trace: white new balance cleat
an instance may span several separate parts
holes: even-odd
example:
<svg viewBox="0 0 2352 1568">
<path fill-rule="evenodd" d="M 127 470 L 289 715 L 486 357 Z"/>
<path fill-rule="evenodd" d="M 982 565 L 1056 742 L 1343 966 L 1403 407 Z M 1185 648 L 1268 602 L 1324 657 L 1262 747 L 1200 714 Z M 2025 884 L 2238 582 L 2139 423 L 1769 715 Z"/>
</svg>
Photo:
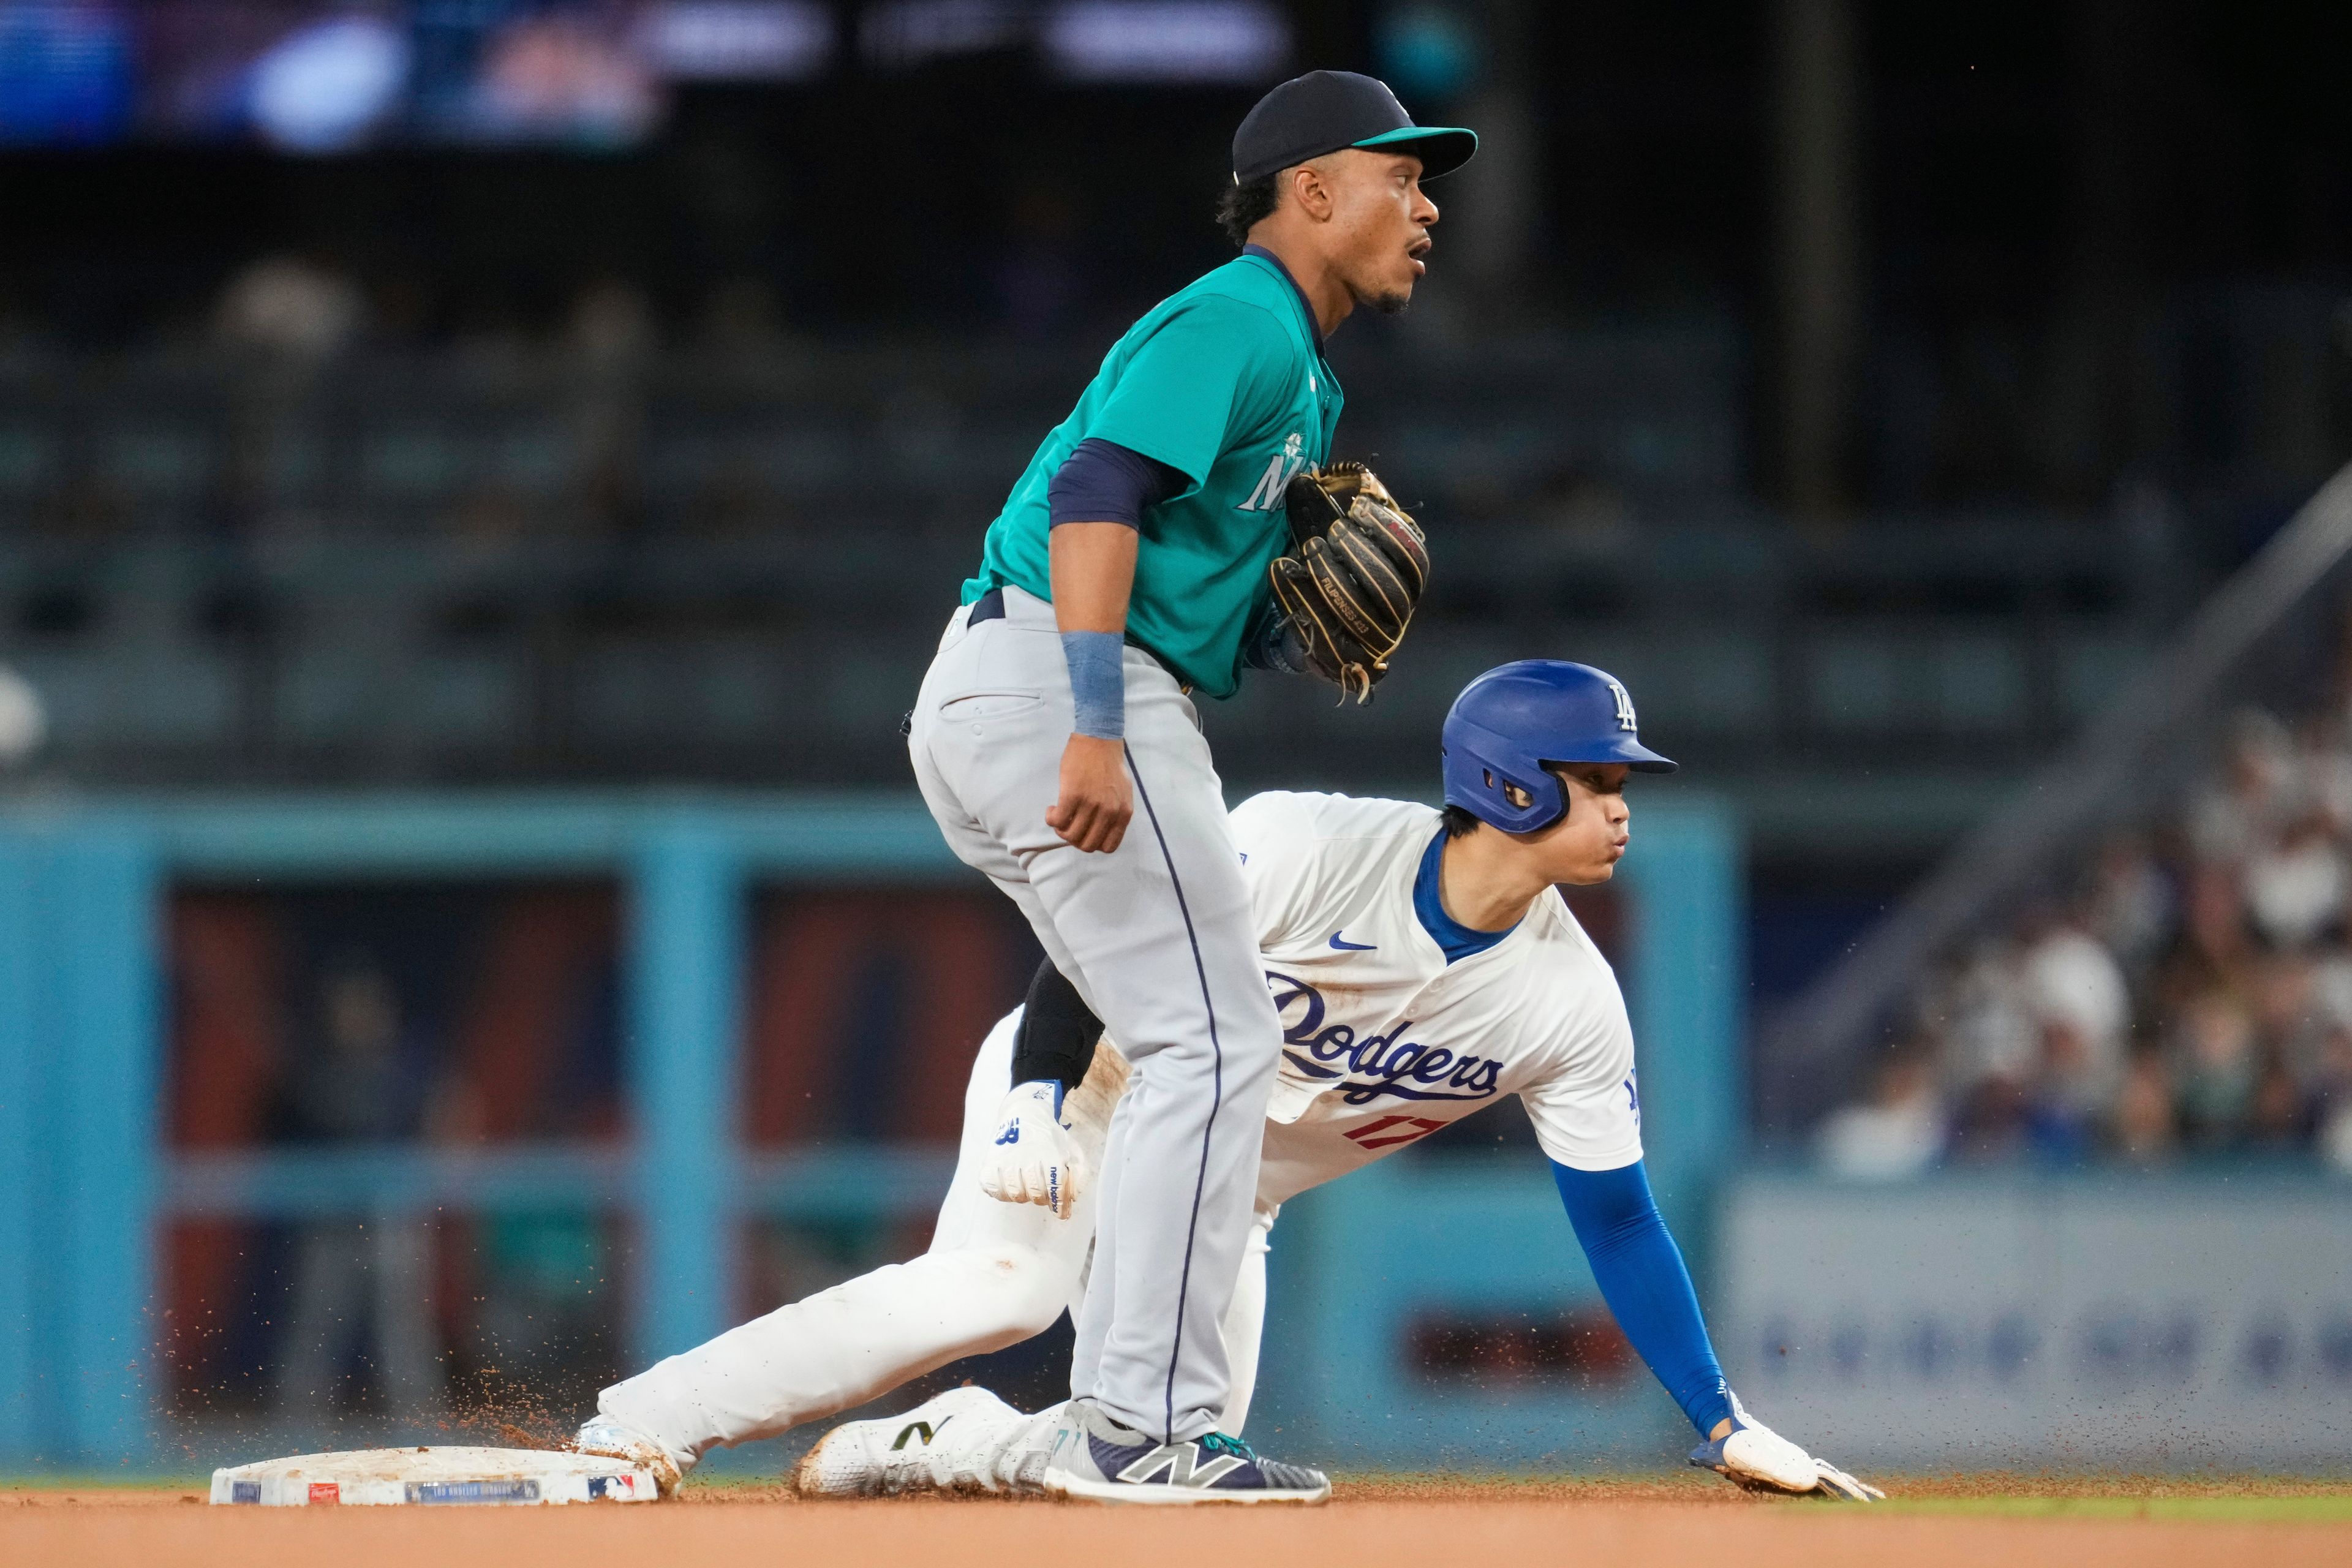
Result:
<svg viewBox="0 0 2352 1568">
<path fill-rule="evenodd" d="M 1000 1489 L 976 1469 L 965 1474 L 963 1467 L 971 1451 L 950 1427 L 986 1420 L 1019 1420 L 1022 1414 L 987 1389 L 967 1385 L 951 1389 L 897 1416 L 845 1423 L 830 1430 L 803 1456 L 793 1474 L 795 1490 L 806 1497 L 869 1498 L 933 1490 L 959 1491 Z"/>
<path fill-rule="evenodd" d="M 1176 1504 L 1285 1502 L 1312 1504 L 1325 1502 L 1330 1495 L 1330 1480 L 1320 1471 L 1262 1458 L 1244 1441 L 1214 1431 L 1192 1439 L 1164 1444 L 1103 1414 L 1087 1401 L 1073 1400 L 1067 1408 L 1042 1475 L 1043 1488 L 1049 1495 L 1115 1503 Z"/>
<path fill-rule="evenodd" d="M 646 1465 L 655 1474 L 660 1497 L 666 1500 L 674 1496 L 686 1470 L 691 1468 L 691 1461 L 682 1464 L 656 1441 L 629 1426 L 600 1414 L 592 1417 L 580 1427 L 570 1447 L 579 1453 L 627 1459 Z"/>
</svg>

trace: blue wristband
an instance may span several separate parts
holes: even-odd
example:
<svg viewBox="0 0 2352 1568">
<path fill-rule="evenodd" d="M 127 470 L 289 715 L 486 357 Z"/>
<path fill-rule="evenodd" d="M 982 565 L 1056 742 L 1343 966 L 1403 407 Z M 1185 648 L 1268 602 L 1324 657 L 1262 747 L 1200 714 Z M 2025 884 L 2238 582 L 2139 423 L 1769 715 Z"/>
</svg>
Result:
<svg viewBox="0 0 2352 1568">
<path fill-rule="evenodd" d="M 1069 673 L 1075 709 L 1074 731 L 1080 735 L 1113 740 L 1124 739 L 1124 640 L 1118 633 L 1100 631 L 1063 631 L 1060 636 Z"/>
</svg>

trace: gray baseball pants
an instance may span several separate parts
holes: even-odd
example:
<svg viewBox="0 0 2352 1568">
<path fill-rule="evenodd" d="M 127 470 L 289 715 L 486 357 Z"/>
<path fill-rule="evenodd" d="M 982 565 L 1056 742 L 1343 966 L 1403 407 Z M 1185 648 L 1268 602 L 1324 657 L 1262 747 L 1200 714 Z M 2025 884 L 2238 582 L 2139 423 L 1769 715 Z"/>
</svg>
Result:
<svg viewBox="0 0 2352 1568">
<path fill-rule="evenodd" d="M 951 617 L 912 715 L 910 753 L 922 793 L 952 848 L 1017 902 L 1053 962 L 1080 992 L 1133 1067 L 1097 1173 L 1097 1238 L 1088 1292 L 1077 1323 L 1071 1391 L 1118 1420 L 1170 1442 L 1211 1431 L 1228 1399 L 1230 1374 L 1221 1330 L 1246 1246 L 1279 1033 L 1219 781 L 1193 706 L 1158 661 L 1132 647 L 1126 651 L 1126 739 L 1136 809 L 1122 845 L 1112 854 L 1083 853 L 1064 842 L 1044 818 L 1058 796 L 1060 760 L 1074 721 L 1067 673 L 1051 605 L 1007 587 L 1004 616 L 970 626 L 968 606 Z"/>
</svg>

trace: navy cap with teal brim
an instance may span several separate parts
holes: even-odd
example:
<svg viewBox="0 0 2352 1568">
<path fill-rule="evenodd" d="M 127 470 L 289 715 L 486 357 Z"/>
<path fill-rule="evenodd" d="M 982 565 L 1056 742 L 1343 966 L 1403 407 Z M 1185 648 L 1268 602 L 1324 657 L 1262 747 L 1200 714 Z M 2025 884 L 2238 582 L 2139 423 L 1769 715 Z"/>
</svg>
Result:
<svg viewBox="0 0 2352 1568">
<path fill-rule="evenodd" d="M 1460 168 L 1477 149 L 1477 135 L 1465 128 L 1416 126 L 1389 88 L 1376 79 L 1353 72 L 1317 70 L 1282 83 L 1266 93 L 1244 118 L 1233 141 L 1233 174 L 1236 183 L 1247 183 L 1342 149 L 1389 150 L 1420 158 L 1425 181 Z"/>
</svg>

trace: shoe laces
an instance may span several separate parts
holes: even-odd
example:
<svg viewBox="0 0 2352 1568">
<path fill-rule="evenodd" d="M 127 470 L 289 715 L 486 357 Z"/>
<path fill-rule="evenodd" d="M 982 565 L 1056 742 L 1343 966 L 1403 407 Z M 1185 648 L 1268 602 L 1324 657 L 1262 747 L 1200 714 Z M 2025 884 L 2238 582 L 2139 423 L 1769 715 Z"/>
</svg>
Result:
<svg viewBox="0 0 2352 1568">
<path fill-rule="evenodd" d="M 1244 1440 L 1217 1431 L 1211 1431 L 1199 1439 L 1200 1446 L 1208 1452 L 1228 1456 L 1251 1464 L 1258 1464 L 1258 1457 Z"/>
</svg>

